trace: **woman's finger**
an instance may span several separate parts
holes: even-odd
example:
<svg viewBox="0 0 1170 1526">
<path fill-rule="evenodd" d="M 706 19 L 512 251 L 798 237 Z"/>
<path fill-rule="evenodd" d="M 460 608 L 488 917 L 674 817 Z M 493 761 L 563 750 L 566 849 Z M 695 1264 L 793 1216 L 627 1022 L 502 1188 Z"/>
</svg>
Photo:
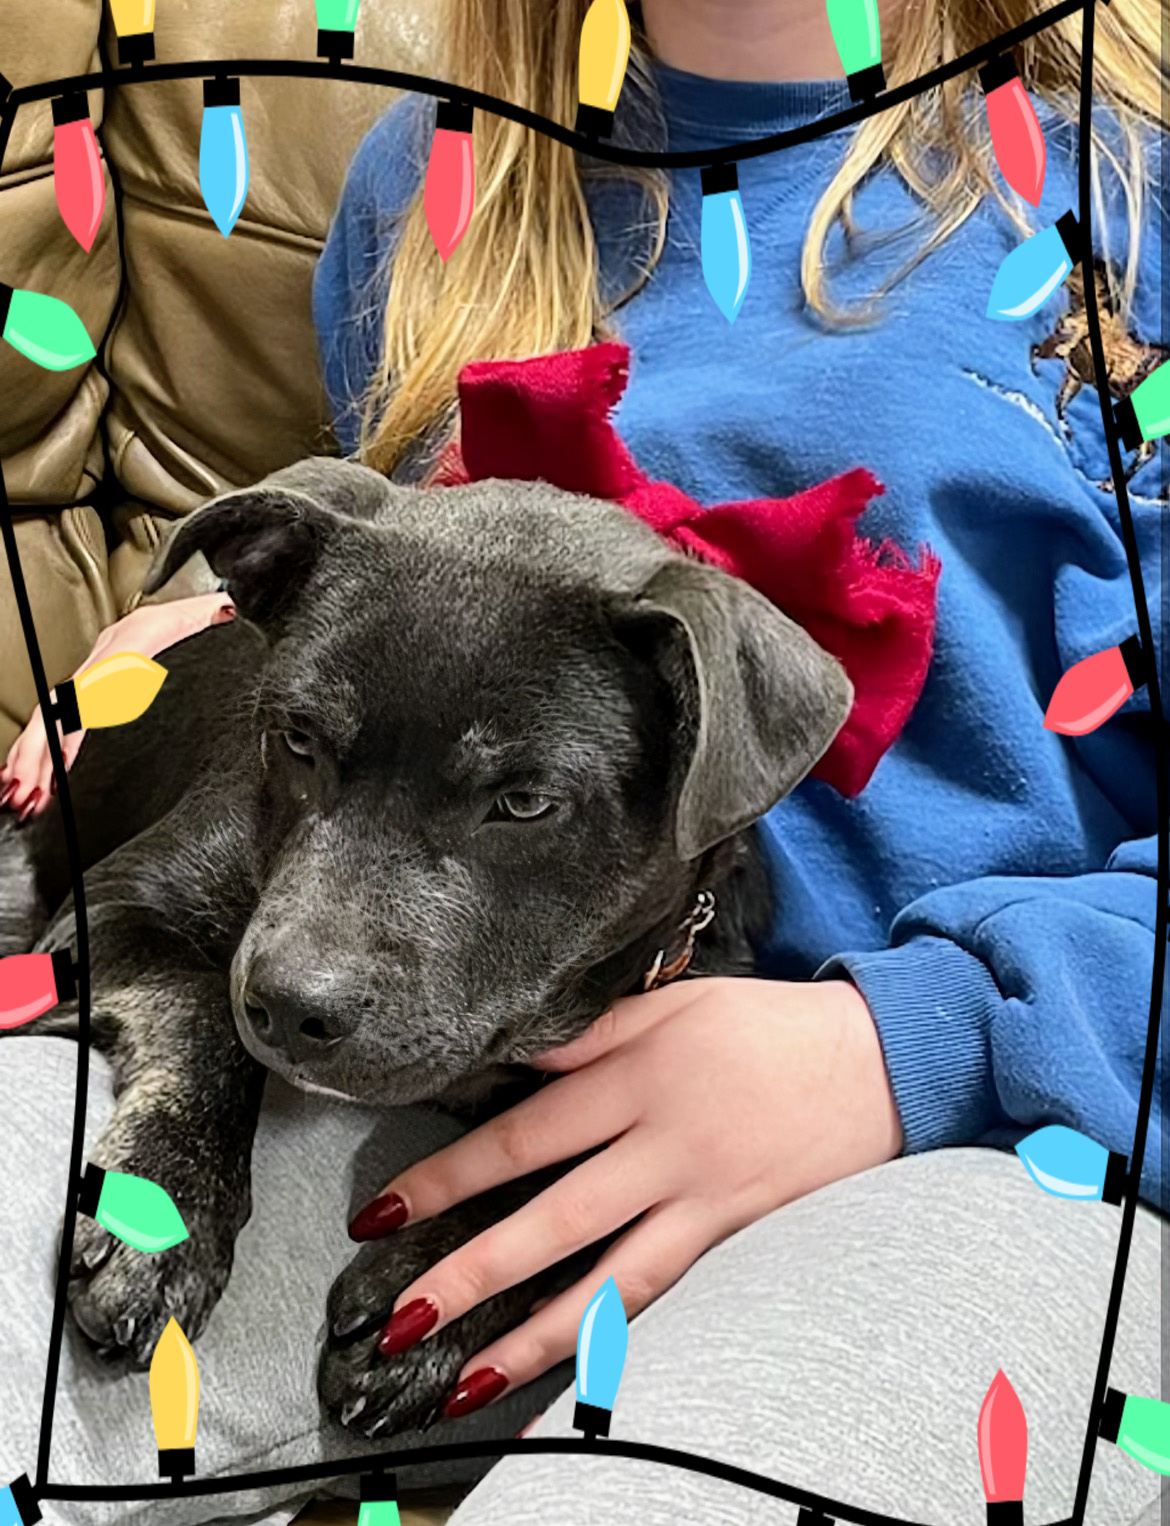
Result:
<svg viewBox="0 0 1170 1526">
<path fill-rule="evenodd" d="M 637 1104 L 627 1088 L 607 1068 L 559 1079 L 398 1175 L 355 1218 L 348 1231 L 354 1240 L 376 1239 L 407 1222 L 430 1218 L 495 1186 L 581 1154 L 620 1135 L 634 1119 Z"/>
<path fill-rule="evenodd" d="M 628 1318 L 632 1318 L 676 1282 L 723 1233 L 708 1206 L 693 1201 L 664 1203 L 651 1211 L 615 1243 L 587 1277 L 543 1307 L 520 1326 L 480 1352 L 466 1364 L 443 1409 L 448 1419 L 466 1415 L 533 1379 L 575 1353 L 580 1322 L 591 1299 L 610 1275 L 614 1277 Z"/>
<path fill-rule="evenodd" d="M 700 982 L 691 981 L 665 986 L 653 991 L 619 999 L 581 1035 L 570 1043 L 535 1055 L 527 1063 L 537 1069 L 561 1072 L 575 1070 L 591 1063 L 685 1009 L 702 994 Z"/>
<path fill-rule="evenodd" d="M 581 1164 L 513 1214 L 495 1224 L 437 1263 L 399 1295 L 379 1346 L 385 1355 L 395 1355 L 492 1297 L 613 1233 L 660 1200 L 663 1192 L 654 1152 L 643 1145 L 620 1141 Z"/>
<path fill-rule="evenodd" d="M 39 726 L 39 712 L 37 712 L 13 745 L 8 758 L 9 787 L 5 805 L 19 816 L 26 810 L 30 799 L 37 787 L 40 765 L 38 746 L 45 748 L 43 728 Z"/>
</svg>

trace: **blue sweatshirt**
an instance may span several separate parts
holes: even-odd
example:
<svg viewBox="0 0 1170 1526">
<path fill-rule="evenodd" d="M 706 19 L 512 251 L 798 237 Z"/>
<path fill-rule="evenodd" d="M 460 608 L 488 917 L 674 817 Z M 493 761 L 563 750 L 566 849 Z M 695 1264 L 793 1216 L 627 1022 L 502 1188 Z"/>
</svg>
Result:
<svg viewBox="0 0 1170 1526">
<path fill-rule="evenodd" d="M 995 273 L 1021 237 L 991 199 L 889 294 L 875 327 L 826 333 L 805 312 L 799 285 L 800 250 L 813 206 L 842 158 L 851 128 L 812 143 L 741 163 L 738 177 L 753 251 L 750 285 L 735 324 L 728 324 L 706 290 L 700 260 L 700 173 L 672 173 L 668 245 L 650 283 L 617 314 L 632 373 L 614 422 L 641 467 L 704 503 L 790 494 L 858 465 L 871 469 L 887 489 L 858 522 L 868 539 L 891 539 L 912 554 L 926 542 L 942 560 L 935 650 L 924 691 L 908 726 L 856 800 L 809 778 L 761 822 L 778 911 L 759 973 L 779 979 L 851 978 L 864 994 L 877 1026 L 909 1152 L 970 1143 L 1009 1145 L 1044 1123 L 1060 1122 L 1131 1155 L 1151 998 L 1156 860 L 1155 775 L 1148 691 L 1140 689 L 1107 724 L 1081 739 L 1056 735 L 1041 724 L 1058 679 L 1072 665 L 1138 631 L 1096 391 L 1084 388 L 1058 416 L 1065 361 L 1030 357 L 1069 305 L 1065 288 L 1027 321 L 998 323 L 984 316 Z M 435 107 L 429 98 L 407 95 L 376 123 L 357 152 L 315 280 L 313 307 L 342 449 L 356 446 L 353 405 L 377 358 L 394 221 L 424 174 Z M 845 82 L 777 84 L 712 81 L 657 65 L 672 150 L 707 148 L 793 127 L 849 104 Z M 920 206 L 888 167 L 870 177 L 855 198 L 854 218 L 865 234 L 887 236 L 851 259 L 837 230 L 827 244 L 833 296 L 848 300 L 872 292 L 921 246 Z M 1159 529 L 1166 498 L 1164 453 L 1136 471 L 1129 488 L 1157 654 L 1161 658 Z M 1157 205 L 1160 148 L 1148 137 L 1151 176 L 1132 329 L 1143 342 L 1158 343 L 1165 210 Z M 1035 230 L 1078 208 L 1076 132 L 1041 107 L 1049 164 Z M 605 288 L 625 277 L 633 193 L 613 184 L 588 190 Z M 1122 269 L 1130 247 L 1121 185 L 1106 173 L 1093 239 Z M 1140 1185 L 1144 1199 L 1163 1206 L 1157 1086 Z"/>
</svg>

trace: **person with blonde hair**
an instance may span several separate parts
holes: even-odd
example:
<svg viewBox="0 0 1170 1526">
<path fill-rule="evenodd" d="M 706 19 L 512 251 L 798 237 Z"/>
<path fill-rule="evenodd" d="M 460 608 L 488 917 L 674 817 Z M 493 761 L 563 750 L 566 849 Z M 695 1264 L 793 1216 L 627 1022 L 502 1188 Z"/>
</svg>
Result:
<svg viewBox="0 0 1170 1526">
<path fill-rule="evenodd" d="M 415 1344 L 502 1288 L 622 1229 L 593 1272 L 467 1364 L 445 1408 L 457 1420 L 572 1357 L 585 1303 L 610 1273 L 634 1322 L 613 1434 L 701 1452 L 867 1508 L 927 1519 L 973 1519 L 980 1502 L 975 1418 L 999 1366 L 1009 1371 L 1030 1421 L 1029 1518 L 1047 1520 L 1072 1510 L 1116 1248 L 1118 1207 L 1077 1205 L 1040 1190 L 1007 1147 L 1054 1122 L 1127 1156 L 1134 1144 L 1153 968 L 1157 853 L 1153 719 L 1142 683 L 1106 725 L 1080 735 L 1046 728 L 1045 709 L 1064 671 L 1137 630 L 1125 541 L 1083 324 L 1086 285 L 1131 353 L 1159 356 L 1162 248 L 1159 13 L 1147 0 L 1113 0 L 1092 13 L 1092 271 L 1019 321 L 992 322 L 987 299 L 1000 264 L 1026 236 L 1081 208 L 1078 128 L 1086 23 L 1079 12 L 1029 37 L 1013 55 L 1046 137 L 1047 165 L 1039 206 L 1028 207 L 999 174 L 976 70 L 848 126 L 737 166 L 753 254 L 750 288 L 733 324 L 713 304 L 702 275 L 700 172 L 622 169 L 482 110 L 475 113 L 476 211 L 457 249 L 440 259 L 427 225 L 422 187 L 437 108 L 430 97 L 406 95 L 374 125 L 354 158 L 314 285 L 322 363 L 343 451 L 402 481 L 424 482 L 457 428 L 457 377 L 469 361 L 534 357 L 618 337 L 630 347 L 630 378 L 614 423 L 639 466 L 704 503 L 788 495 L 861 464 L 885 485 L 859 525 L 872 544 L 929 545 L 942 561 L 933 662 L 911 721 L 856 800 L 809 779 L 759 826 L 777 909 L 753 977 L 683 982 L 621 999 L 578 1041 L 537 1061 L 552 1077 L 533 1097 L 395 1178 L 352 1224 L 354 1239 L 382 1237 L 511 1177 L 603 1147 L 517 1214 L 468 1243 L 401 1292 L 388 1328 L 392 1350 Z M 829 118 L 850 103 L 823 0 L 642 0 L 611 141 L 644 149 L 711 150 Z M 646 1463 L 537 1455 L 505 1459 L 455 1513 L 460 1526 L 710 1518 L 746 1523 L 784 1518 L 764 1496 Z M 446 0 L 440 75 L 571 125 L 584 0 Z M 1037 0 L 884 0 L 881 58 L 893 88 L 1027 21 Z M 1109 1381 L 1148 1394 L 1157 1388 L 1158 1212 L 1167 1208 L 1160 1088 L 1155 1087 L 1123 1316 Z M 1154 631 L 1159 631 L 1159 457 L 1127 453 L 1129 503 Z M 1134 1522 L 1157 1498 L 1152 1476 L 1098 1442 L 1091 1519 Z M 27 812 L 43 747 L 33 726 L 8 759 L 8 804 Z M 570 1433 L 571 1392 L 537 1423 L 537 1437 Z M 1115 399 L 1135 378 L 1109 369 Z"/>
</svg>

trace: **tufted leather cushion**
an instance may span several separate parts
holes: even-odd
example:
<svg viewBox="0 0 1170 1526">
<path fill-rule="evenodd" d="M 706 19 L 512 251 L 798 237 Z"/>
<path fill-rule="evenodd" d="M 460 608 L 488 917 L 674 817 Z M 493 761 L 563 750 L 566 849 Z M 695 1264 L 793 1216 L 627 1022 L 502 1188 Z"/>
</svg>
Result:
<svg viewBox="0 0 1170 1526">
<path fill-rule="evenodd" d="M 240 89 L 251 171 L 247 201 L 229 239 L 224 240 L 203 204 L 198 178 L 203 80 L 139 83 L 89 95 L 91 114 L 108 166 L 106 218 L 88 256 L 76 243 L 57 211 L 52 170 L 53 124 L 49 101 L 21 107 L 0 168 L 0 282 L 58 295 L 77 310 L 99 351 L 101 364 L 51 374 L 0 344 L 0 454 L 49 683 L 61 680 L 85 657 L 99 629 L 132 606 L 162 528 L 215 493 L 256 479 L 304 455 L 333 449 L 310 309 L 310 282 L 350 160 L 363 134 L 394 98 L 392 92 L 350 81 L 242 77 Z M 313 0 L 157 0 L 156 61 L 226 58 L 316 58 L 316 15 Z M 112 17 L 99 0 L 4 0 L 4 72 L 15 87 L 98 69 L 118 56 Z M 361 7 L 355 58 L 366 63 L 427 73 L 429 30 L 425 0 L 379 0 Z M 4 559 L 0 558 L 0 755 L 36 703 Z M 113 184 L 121 187 L 121 229 Z"/>
</svg>

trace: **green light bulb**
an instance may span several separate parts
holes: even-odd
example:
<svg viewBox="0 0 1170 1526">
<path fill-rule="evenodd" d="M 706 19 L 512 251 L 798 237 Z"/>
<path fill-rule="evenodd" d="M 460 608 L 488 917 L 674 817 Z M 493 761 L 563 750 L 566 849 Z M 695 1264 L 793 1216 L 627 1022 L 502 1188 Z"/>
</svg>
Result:
<svg viewBox="0 0 1170 1526">
<path fill-rule="evenodd" d="M 48 370 L 62 372 L 94 359 L 95 350 L 83 323 L 74 310 L 63 301 L 47 295 L 13 288 L 0 283 L 0 329 L 3 339 L 28 358 Z"/>
<path fill-rule="evenodd" d="M 318 24 L 318 54 L 335 60 L 343 58 L 352 59 L 354 55 L 354 31 L 356 26 L 360 0 L 315 0 Z"/>
<path fill-rule="evenodd" d="M 165 1189 L 147 1179 L 124 1173 L 108 1171 L 91 1163 L 83 1176 L 78 1201 L 78 1211 L 93 1218 L 112 1234 L 133 1248 L 146 1253 L 158 1253 L 180 1243 L 188 1237 L 188 1231 L 177 1207 Z"/>
<path fill-rule="evenodd" d="M 357 1526 L 400 1526 L 400 1518 L 397 1500 L 396 1474 L 377 1474 L 362 1476 L 360 1487 L 361 1502 Z"/>
<path fill-rule="evenodd" d="M 852 101 L 869 100 L 887 86 L 881 62 L 881 31 L 877 0 L 827 0 L 827 13 L 836 48 L 847 76 Z"/>
<path fill-rule="evenodd" d="M 1102 1438 L 1112 1442 L 1148 1469 L 1170 1476 L 1170 1404 L 1147 1397 L 1126 1395 L 1115 1389 L 1108 1388 L 1099 1428 Z"/>
<path fill-rule="evenodd" d="M 1122 437 L 1122 442 L 1127 449 L 1137 449 L 1143 441 L 1152 441 L 1170 433 L 1170 362 L 1166 362 L 1147 376 L 1129 396 L 1115 407 L 1115 420 Z"/>
</svg>

